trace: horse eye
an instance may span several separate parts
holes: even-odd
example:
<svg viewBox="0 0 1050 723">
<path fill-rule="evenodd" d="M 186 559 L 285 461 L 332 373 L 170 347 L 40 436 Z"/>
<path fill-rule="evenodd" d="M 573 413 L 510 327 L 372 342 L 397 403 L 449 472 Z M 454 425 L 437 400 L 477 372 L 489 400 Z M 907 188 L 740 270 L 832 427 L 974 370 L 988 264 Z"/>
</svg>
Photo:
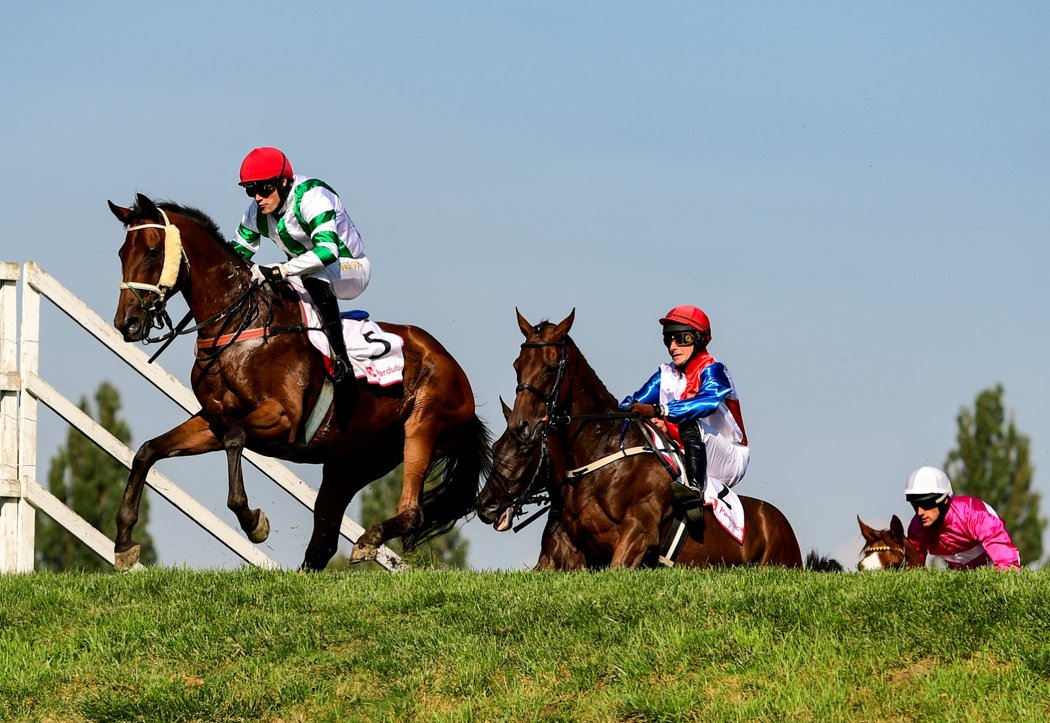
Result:
<svg viewBox="0 0 1050 723">
<path fill-rule="evenodd" d="M 157 247 L 153 247 L 147 248 L 145 255 L 148 259 L 156 259 L 162 255 L 162 250 L 159 246 Z"/>
</svg>

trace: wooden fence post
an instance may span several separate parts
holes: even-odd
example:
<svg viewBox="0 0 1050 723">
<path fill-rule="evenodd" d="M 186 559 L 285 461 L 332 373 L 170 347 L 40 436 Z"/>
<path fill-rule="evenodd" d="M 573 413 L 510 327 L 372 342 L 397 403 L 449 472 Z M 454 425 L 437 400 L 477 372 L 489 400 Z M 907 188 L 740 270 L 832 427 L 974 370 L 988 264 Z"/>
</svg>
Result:
<svg viewBox="0 0 1050 723">
<path fill-rule="evenodd" d="M 19 266 L 14 263 L 0 263 L 0 573 L 33 571 L 35 528 L 35 513 L 24 495 L 24 485 L 20 477 L 19 452 L 19 400 L 21 388 L 18 359 L 17 328 L 17 283 L 19 279 Z"/>
</svg>

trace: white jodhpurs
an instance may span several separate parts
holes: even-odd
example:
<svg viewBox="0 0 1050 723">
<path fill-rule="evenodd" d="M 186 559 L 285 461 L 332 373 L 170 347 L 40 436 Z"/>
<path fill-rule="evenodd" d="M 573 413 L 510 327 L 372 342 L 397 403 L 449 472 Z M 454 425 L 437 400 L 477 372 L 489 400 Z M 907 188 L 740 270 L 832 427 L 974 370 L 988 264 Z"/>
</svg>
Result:
<svg viewBox="0 0 1050 723">
<path fill-rule="evenodd" d="M 707 451 L 707 475 L 709 479 L 713 479 L 728 487 L 732 487 L 741 481 L 746 473 L 749 462 L 750 452 L 749 447 L 735 444 L 713 427 L 700 420 L 701 435 Z"/>
<path fill-rule="evenodd" d="M 360 295 L 366 288 L 370 280 L 371 267 L 367 256 L 355 259 L 342 259 L 306 276 L 321 279 L 328 282 L 332 287 L 334 295 L 340 300 L 351 300 Z"/>
</svg>

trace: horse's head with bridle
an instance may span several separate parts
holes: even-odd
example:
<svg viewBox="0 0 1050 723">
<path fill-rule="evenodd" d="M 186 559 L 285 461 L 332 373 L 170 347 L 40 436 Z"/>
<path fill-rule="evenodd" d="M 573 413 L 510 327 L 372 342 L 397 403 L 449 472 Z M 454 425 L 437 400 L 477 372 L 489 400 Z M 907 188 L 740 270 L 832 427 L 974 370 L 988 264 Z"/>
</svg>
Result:
<svg viewBox="0 0 1050 723">
<path fill-rule="evenodd" d="M 121 288 L 114 324 L 127 342 L 169 342 L 178 335 L 204 329 L 222 333 L 247 327 L 262 315 L 268 318 L 272 312 L 273 301 L 285 294 L 293 302 L 296 295 L 286 287 L 278 293 L 268 288 L 266 294 L 251 282 L 248 266 L 232 249 L 213 220 L 199 210 L 166 202 L 156 203 L 140 192 L 133 207 L 125 208 L 109 202 L 112 213 L 125 227 L 125 240 L 119 252 L 122 268 Z M 191 309 L 178 325 L 173 325 L 167 311 L 168 300 L 180 291 Z M 192 317 L 199 322 L 192 328 L 185 328 Z"/>
<path fill-rule="evenodd" d="M 188 267 L 180 229 L 172 223 L 167 213 L 141 192 L 136 198 L 136 205 L 126 209 L 108 202 L 112 212 L 125 227 L 126 233 L 125 241 L 119 252 L 122 266 L 121 292 L 114 324 L 122 333 L 126 341 L 142 341 L 155 329 L 171 328 L 171 322 L 165 307 L 170 296 L 181 289 L 187 277 Z"/>
<path fill-rule="evenodd" d="M 893 514 L 889 529 L 875 530 L 858 517 L 857 520 L 865 542 L 858 565 L 858 570 L 901 569 L 915 567 L 923 567 L 922 559 L 917 549 L 907 540 L 902 521 Z"/>
<path fill-rule="evenodd" d="M 573 343 L 568 336 L 575 314 L 574 309 L 562 323 L 554 324 L 546 321 L 533 325 L 517 312 L 518 325 L 525 339 L 514 365 L 518 383 L 513 409 L 501 402 L 508 429 L 493 446 L 494 462 L 492 476 L 481 492 L 477 504 L 478 516 L 501 532 L 509 529 L 515 516 L 528 504 L 548 502 L 549 496 L 548 484 L 553 478 L 550 437 L 559 427 L 567 422 L 571 401 L 571 387 L 566 382 L 569 364 L 569 346 Z"/>
</svg>

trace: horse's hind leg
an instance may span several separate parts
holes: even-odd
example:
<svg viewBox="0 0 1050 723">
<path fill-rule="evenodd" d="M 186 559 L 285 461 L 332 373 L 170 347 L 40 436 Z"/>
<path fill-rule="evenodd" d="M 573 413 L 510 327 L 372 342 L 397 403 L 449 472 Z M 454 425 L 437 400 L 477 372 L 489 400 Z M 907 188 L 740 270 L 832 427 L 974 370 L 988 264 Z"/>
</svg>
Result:
<svg viewBox="0 0 1050 723">
<path fill-rule="evenodd" d="M 229 429 L 223 438 L 223 445 L 226 449 L 228 461 L 228 476 L 229 482 L 227 506 L 237 517 L 240 525 L 252 542 L 257 544 L 266 540 L 270 531 L 269 523 L 262 509 L 249 509 L 243 478 L 242 457 L 247 435 L 246 430 L 239 425 Z"/>
<path fill-rule="evenodd" d="M 359 562 L 376 559 L 379 546 L 386 541 L 401 536 L 422 523 L 421 493 L 427 472 L 429 470 L 435 438 L 433 428 L 417 422 L 413 433 L 406 427 L 406 436 L 404 444 L 404 461 L 402 489 L 396 513 L 392 518 L 372 525 L 356 542 L 350 556 L 350 562 Z"/>
<path fill-rule="evenodd" d="M 203 418 L 197 415 L 162 435 L 143 443 L 135 455 L 128 480 L 117 515 L 115 545 L 115 567 L 119 570 L 129 570 L 137 561 L 141 552 L 140 546 L 132 541 L 132 531 L 138 520 L 138 512 L 146 476 L 156 461 L 177 455 L 193 455 L 221 449 L 222 445 Z"/>
</svg>

